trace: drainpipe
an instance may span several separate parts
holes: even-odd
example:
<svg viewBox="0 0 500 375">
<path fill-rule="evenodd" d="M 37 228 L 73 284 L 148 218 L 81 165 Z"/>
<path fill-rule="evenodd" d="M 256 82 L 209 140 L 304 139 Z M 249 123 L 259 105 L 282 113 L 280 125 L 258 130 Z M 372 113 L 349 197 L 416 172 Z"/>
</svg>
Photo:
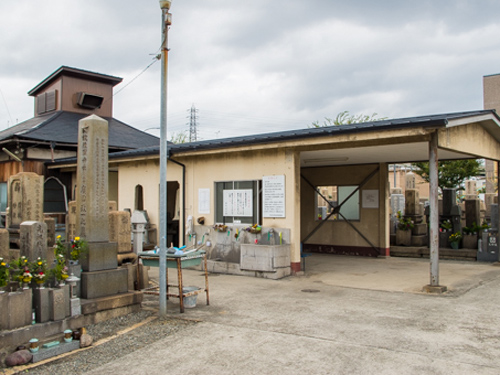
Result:
<svg viewBox="0 0 500 375">
<path fill-rule="evenodd" d="M 183 239 L 182 243 L 184 244 L 184 234 L 186 222 L 185 207 L 185 195 L 186 189 L 185 191 L 186 173 L 186 166 L 183 164 L 177 161 L 170 158 L 168 160 L 182 167 L 182 219 L 182 227 Z"/>
</svg>

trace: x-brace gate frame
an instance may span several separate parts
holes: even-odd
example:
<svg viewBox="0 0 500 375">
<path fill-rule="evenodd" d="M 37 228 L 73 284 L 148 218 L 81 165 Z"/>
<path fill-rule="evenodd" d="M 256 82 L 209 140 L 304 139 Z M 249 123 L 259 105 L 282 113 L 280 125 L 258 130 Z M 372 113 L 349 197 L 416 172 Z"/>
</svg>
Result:
<svg viewBox="0 0 500 375">
<path fill-rule="evenodd" d="M 331 213 L 323 220 L 321 220 L 315 228 L 302 240 L 302 244 L 306 243 L 323 225 L 332 215 L 337 214 L 341 216 L 345 222 L 349 224 L 375 251 L 380 252 L 371 242 L 368 238 L 362 234 L 360 230 L 353 225 L 340 211 L 341 207 L 357 192 L 374 176 L 378 173 L 380 167 L 378 167 L 368 175 L 349 196 L 344 199 L 341 203 L 336 206 L 334 205 L 324 196 L 321 193 L 305 176 L 301 174 L 301 178 L 318 194 L 319 194 L 324 201 L 333 209 Z"/>
</svg>

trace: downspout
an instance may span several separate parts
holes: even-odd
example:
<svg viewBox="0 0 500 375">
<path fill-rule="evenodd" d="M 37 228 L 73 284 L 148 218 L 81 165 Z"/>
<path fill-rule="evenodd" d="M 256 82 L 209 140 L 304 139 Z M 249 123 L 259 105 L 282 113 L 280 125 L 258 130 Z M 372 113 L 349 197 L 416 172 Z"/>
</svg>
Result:
<svg viewBox="0 0 500 375">
<path fill-rule="evenodd" d="M 178 161 L 174 160 L 169 157 L 170 158 L 166 159 L 182 167 L 182 210 L 183 216 L 182 214 L 183 219 L 182 226 L 183 239 L 182 243 L 184 244 L 184 239 L 185 235 L 184 231 L 185 231 L 186 220 L 185 209 L 185 195 L 186 189 L 185 191 L 186 173 L 186 166 Z"/>
</svg>

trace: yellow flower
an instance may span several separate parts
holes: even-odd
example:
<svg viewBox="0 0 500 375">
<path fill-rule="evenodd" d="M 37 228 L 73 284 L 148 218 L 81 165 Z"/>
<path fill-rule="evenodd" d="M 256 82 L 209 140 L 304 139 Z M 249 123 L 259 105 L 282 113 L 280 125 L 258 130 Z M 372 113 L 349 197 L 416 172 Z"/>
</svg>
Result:
<svg viewBox="0 0 500 375">
<path fill-rule="evenodd" d="M 0 263 L 0 266 L 5 266 L 6 264 L 7 263 L 4 262 Z"/>
<path fill-rule="evenodd" d="M 61 237 L 61 235 L 59 235 L 58 234 L 57 239 L 60 239 Z"/>
<path fill-rule="evenodd" d="M 75 241 L 79 241 L 80 239 L 80 237 L 75 237 Z"/>
</svg>

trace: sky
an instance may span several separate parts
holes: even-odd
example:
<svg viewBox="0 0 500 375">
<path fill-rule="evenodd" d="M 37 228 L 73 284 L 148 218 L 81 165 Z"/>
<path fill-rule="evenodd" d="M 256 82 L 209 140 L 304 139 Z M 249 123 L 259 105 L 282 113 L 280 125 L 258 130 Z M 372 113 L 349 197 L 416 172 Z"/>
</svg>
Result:
<svg viewBox="0 0 500 375">
<path fill-rule="evenodd" d="M 342 0 L 237 0 L 173 0 L 171 10 L 173 22 L 168 35 L 168 138 L 180 132 L 189 132 L 190 107 L 196 108 L 198 140 L 233 137 L 242 135 L 307 128 L 313 122 L 335 117 L 341 112 L 396 118 L 483 109 L 482 76 L 500 73 L 500 1 L 496 0 Z M 0 130 L 33 117 L 34 99 L 26 93 L 63 65 L 120 77 L 124 81 L 115 87 L 114 117 L 130 125 L 159 136 L 161 63 L 154 57 L 161 51 L 161 11 L 157 0 L 1 0 L 0 7 Z"/>
</svg>

